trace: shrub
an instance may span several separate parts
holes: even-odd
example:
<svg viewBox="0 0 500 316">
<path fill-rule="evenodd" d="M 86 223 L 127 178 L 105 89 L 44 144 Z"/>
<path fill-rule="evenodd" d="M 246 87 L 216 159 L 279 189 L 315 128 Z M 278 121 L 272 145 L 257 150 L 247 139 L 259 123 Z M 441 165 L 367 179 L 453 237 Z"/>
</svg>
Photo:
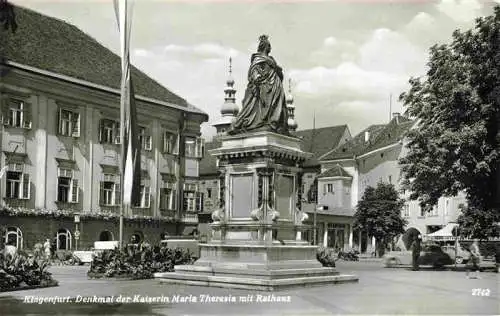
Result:
<svg viewBox="0 0 500 316">
<path fill-rule="evenodd" d="M 8 291 L 20 288 L 40 286 L 50 286 L 57 285 L 57 281 L 53 279 L 51 274 L 47 270 L 49 263 L 47 260 L 40 260 L 33 257 L 28 257 L 22 254 L 17 254 L 13 256 L 0 254 L 0 291 Z"/>
<path fill-rule="evenodd" d="M 88 274 L 89 277 L 125 277 L 135 279 L 142 279 L 153 278 L 154 273 L 161 272 L 170 272 L 174 271 L 174 266 L 184 264 L 192 264 L 195 260 L 192 253 L 186 250 L 180 249 L 170 249 L 166 247 L 154 246 L 156 247 L 146 247 L 129 247 L 121 249 L 107 250 L 101 252 L 95 255 L 92 261 Z"/>
<path fill-rule="evenodd" d="M 325 267 L 335 267 L 335 257 L 334 252 L 330 249 L 323 247 L 318 247 L 316 256 L 318 261 Z"/>
</svg>

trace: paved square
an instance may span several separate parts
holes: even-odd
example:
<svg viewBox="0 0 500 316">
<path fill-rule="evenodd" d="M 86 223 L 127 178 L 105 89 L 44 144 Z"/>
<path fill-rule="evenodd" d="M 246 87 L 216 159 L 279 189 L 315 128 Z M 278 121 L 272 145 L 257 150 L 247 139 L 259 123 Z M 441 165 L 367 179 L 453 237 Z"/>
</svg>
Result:
<svg viewBox="0 0 500 316">
<path fill-rule="evenodd" d="M 0 294 L 0 315 L 23 314 L 31 313 L 48 314 L 139 315 L 283 315 L 391 314 L 420 315 L 426 314 L 471 315 L 496 315 L 500 312 L 498 300 L 499 292 L 499 283 L 498 274 L 491 272 L 483 272 L 480 279 L 467 279 L 464 272 L 423 270 L 415 272 L 404 269 L 384 269 L 379 262 L 362 262 L 338 262 L 338 269 L 344 273 L 354 273 L 360 277 L 359 283 L 298 289 L 271 293 L 191 286 L 176 286 L 160 284 L 155 280 L 123 281 L 88 280 L 85 274 L 88 267 L 61 266 L 52 268 L 54 275 L 60 282 L 60 286 L 52 288 L 6 293 Z M 101 304 L 85 303 L 29 304 L 21 302 L 28 296 L 39 297 L 80 297 L 101 298 L 113 296 L 115 304 Z M 169 303 L 157 303 L 119 304 L 115 302 L 120 295 L 135 300 L 150 300 L 156 297 L 169 298 Z M 10 296 L 22 300 L 15 303 L 5 298 Z M 225 299 L 230 302 L 217 302 Z M 212 302 L 200 302 L 207 299 Z"/>
</svg>

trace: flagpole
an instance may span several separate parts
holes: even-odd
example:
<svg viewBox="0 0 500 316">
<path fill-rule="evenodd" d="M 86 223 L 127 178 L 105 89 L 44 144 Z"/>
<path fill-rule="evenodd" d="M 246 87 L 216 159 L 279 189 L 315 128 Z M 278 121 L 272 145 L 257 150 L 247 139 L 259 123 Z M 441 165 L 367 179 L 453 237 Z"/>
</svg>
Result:
<svg viewBox="0 0 500 316">
<path fill-rule="evenodd" d="M 136 111 L 134 97 L 134 91 L 131 76 L 131 69 L 129 47 L 130 49 L 131 23 L 132 23 L 130 14 L 133 9 L 128 7 L 128 0 L 114 0 L 120 34 L 122 66 L 121 91 L 120 108 L 120 138 L 121 148 L 120 171 L 120 222 L 119 226 L 120 236 L 120 247 L 124 247 L 124 217 L 130 214 L 131 205 L 138 202 L 140 186 L 140 145 L 138 136 Z"/>
<path fill-rule="evenodd" d="M 120 140 L 121 144 L 120 167 L 120 205 L 119 228 L 119 246 L 121 250 L 124 245 L 123 235 L 125 206 L 124 201 L 124 196 L 125 192 L 124 185 L 124 172 L 125 142 L 125 110 L 124 103 L 126 96 L 125 85 L 122 83 L 126 75 L 126 70 L 125 65 L 127 56 L 126 55 L 126 40 L 127 18 L 126 20 L 127 12 L 127 0 L 117 0 L 115 4 L 118 10 L 117 14 L 120 38 L 121 50 L 122 81 L 121 87 L 120 110 Z"/>
</svg>

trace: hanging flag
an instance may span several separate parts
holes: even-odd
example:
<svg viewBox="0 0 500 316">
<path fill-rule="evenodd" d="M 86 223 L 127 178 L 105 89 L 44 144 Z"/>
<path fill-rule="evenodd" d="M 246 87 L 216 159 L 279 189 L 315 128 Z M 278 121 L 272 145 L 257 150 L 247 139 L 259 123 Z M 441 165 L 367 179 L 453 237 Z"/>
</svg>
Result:
<svg viewBox="0 0 500 316">
<path fill-rule="evenodd" d="M 127 0 L 115 0 L 114 2 L 118 25 L 120 31 L 122 67 L 121 94 L 121 117 L 120 126 L 122 150 L 121 155 L 122 163 L 121 167 L 123 183 L 122 187 L 123 193 L 123 206 L 138 205 L 140 202 L 140 182 L 141 172 L 140 163 L 141 159 L 140 154 L 141 147 L 139 141 L 136 108 L 134 97 L 134 91 L 131 76 L 130 51 L 131 17 L 131 8 L 129 8 Z"/>
</svg>

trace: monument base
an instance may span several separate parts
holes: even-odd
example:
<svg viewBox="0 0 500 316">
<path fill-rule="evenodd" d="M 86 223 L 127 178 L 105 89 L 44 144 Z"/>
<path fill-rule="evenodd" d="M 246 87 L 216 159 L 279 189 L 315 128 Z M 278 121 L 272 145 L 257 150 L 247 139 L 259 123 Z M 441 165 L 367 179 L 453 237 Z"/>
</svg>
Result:
<svg viewBox="0 0 500 316">
<path fill-rule="evenodd" d="M 317 247 L 308 245 L 254 245 L 214 244 L 200 244 L 201 257 L 195 264 L 175 266 L 175 272 L 163 273 L 156 273 L 154 277 L 163 283 L 170 283 L 190 285 L 269 291 L 280 290 L 289 288 L 352 282 L 357 282 L 358 278 L 354 275 L 342 275 L 334 268 L 323 267 L 316 259 Z"/>
</svg>

